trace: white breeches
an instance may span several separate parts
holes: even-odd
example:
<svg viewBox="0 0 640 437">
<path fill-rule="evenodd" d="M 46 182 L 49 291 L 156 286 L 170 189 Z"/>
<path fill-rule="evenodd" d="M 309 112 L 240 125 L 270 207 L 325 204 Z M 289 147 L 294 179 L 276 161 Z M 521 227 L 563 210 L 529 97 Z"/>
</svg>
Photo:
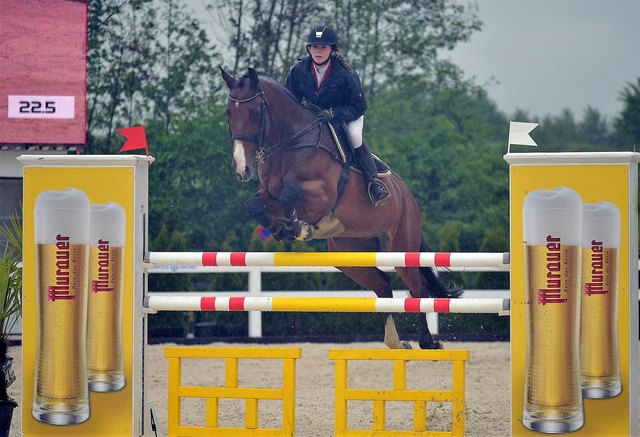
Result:
<svg viewBox="0 0 640 437">
<path fill-rule="evenodd" d="M 357 119 L 346 124 L 348 133 L 349 141 L 353 149 L 357 149 L 362 145 L 363 141 L 363 134 L 362 136 L 364 121 L 364 116 L 362 116 Z"/>
</svg>

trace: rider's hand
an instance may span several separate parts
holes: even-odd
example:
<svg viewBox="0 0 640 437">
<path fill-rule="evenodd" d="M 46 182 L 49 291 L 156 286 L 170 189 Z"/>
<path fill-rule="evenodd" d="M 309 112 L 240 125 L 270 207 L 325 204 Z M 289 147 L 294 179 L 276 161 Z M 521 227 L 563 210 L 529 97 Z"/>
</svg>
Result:
<svg viewBox="0 0 640 437">
<path fill-rule="evenodd" d="M 318 116 L 322 121 L 327 122 L 331 121 L 331 120 L 333 117 L 333 111 L 331 108 L 320 111 L 318 114 Z"/>
</svg>

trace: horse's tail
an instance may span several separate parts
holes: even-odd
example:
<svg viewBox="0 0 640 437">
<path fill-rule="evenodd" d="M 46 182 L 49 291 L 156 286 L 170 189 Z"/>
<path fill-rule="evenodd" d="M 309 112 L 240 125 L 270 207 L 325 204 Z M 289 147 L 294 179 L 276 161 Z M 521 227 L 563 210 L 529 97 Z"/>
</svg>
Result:
<svg viewBox="0 0 640 437">
<path fill-rule="evenodd" d="M 461 296 L 464 290 L 461 286 L 456 285 L 452 288 L 450 288 L 438 277 L 434 268 L 428 267 L 420 267 L 419 270 L 428 292 L 433 298 L 457 298 Z M 422 238 L 420 249 L 421 252 L 426 252 L 430 251 L 424 240 Z"/>
</svg>

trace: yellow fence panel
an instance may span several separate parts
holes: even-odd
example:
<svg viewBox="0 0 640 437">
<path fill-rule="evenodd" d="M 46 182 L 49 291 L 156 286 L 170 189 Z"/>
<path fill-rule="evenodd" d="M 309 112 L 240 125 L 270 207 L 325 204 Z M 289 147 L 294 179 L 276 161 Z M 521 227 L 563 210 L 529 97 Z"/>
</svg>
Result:
<svg viewBox="0 0 640 437">
<path fill-rule="evenodd" d="M 353 349 L 349 350 L 329 350 L 329 359 L 335 360 L 335 436 L 375 436 L 379 437 L 420 436 L 463 436 L 465 432 L 465 378 L 464 367 L 469 358 L 469 350 L 396 350 L 374 349 Z M 406 365 L 408 361 L 452 361 L 452 390 L 406 390 Z M 349 360 L 381 360 L 393 362 L 393 389 L 352 389 L 348 387 L 348 364 Z M 413 430 L 386 430 L 385 415 L 387 401 L 402 401 L 413 402 Z M 452 406 L 452 432 L 427 430 L 427 402 L 450 402 Z M 348 429 L 347 401 L 371 401 L 373 405 L 372 430 L 357 429 Z"/>
<path fill-rule="evenodd" d="M 191 436 L 295 436 L 295 398 L 296 360 L 301 358 L 301 348 L 243 348 L 225 347 L 221 348 L 207 347 L 166 347 L 163 353 L 169 362 L 168 395 L 168 433 L 170 437 Z M 281 388 L 267 388 L 239 387 L 239 359 L 283 359 L 283 382 Z M 225 387 L 186 386 L 182 385 L 182 359 L 225 359 Z M 219 399 L 245 399 L 245 428 L 219 427 Z M 206 400 L 206 417 L 205 426 L 185 426 L 181 424 L 181 398 L 202 398 Z M 280 429 L 258 427 L 259 400 L 282 400 L 282 421 Z"/>
</svg>

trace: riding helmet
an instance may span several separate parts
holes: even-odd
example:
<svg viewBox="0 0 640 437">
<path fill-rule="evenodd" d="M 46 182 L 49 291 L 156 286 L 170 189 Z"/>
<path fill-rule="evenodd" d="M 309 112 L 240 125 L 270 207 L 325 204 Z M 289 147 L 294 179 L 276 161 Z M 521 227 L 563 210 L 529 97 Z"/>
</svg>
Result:
<svg viewBox="0 0 640 437">
<path fill-rule="evenodd" d="M 327 26 L 317 26 L 310 32 L 307 41 L 307 47 L 314 45 L 328 45 L 332 46 L 333 50 L 338 50 L 338 37 L 335 31 L 331 28 Z"/>
</svg>

